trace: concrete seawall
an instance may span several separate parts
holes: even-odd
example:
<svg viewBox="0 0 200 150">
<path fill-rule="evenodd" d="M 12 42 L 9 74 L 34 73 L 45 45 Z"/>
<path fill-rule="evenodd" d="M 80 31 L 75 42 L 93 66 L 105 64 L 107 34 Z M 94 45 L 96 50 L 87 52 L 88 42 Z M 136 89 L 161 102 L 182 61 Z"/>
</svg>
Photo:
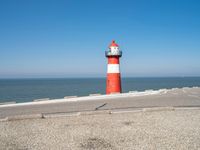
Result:
<svg viewBox="0 0 200 150">
<path fill-rule="evenodd" d="M 47 104 L 67 102 L 84 101 L 92 100 L 109 99 L 121 98 L 132 97 L 145 96 L 150 95 L 163 94 L 168 93 L 166 92 L 170 90 L 165 89 L 162 89 L 158 90 L 148 90 L 140 92 L 136 91 L 131 91 L 128 93 L 118 93 L 107 95 L 95 94 L 91 94 L 88 96 L 79 97 L 75 96 L 67 96 L 62 99 L 51 99 L 47 98 L 37 99 L 32 102 L 18 103 L 9 103 L 9 102 L 2 105 L 0 105 L 0 109 L 2 107 L 13 107 L 17 106 L 34 105 Z"/>
<path fill-rule="evenodd" d="M 48 100 L 48 99 L 31 102 L 23 103 L 10 104 L 0 105 L 0 118 L 5 119 L 6 117 L 23 115 L 24 116 L 28 115 L 41 114 L 73 113 L 80 112 L 95 111 L 108 110 L 117 111 L 124 110 L 122 111 L 136 110 L 145 108 L 164 107 L 200 107 L 200 88 L 196 87 L 191 88 L 185 88 L 163 89 L 155 91 L 151 90 L 140 92 L 132 92 L 119 94 L 105 95 L 93 95 L 82 97 L 70 97 L 62 99 Z"/>
</svg>

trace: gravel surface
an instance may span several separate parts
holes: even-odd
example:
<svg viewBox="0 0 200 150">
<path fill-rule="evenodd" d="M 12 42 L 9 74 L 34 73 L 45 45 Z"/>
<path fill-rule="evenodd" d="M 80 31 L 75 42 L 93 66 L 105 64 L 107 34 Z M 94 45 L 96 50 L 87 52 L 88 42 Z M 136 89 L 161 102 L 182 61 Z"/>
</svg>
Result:
<svg viewBox="0 0 200 150">
<path fill-rule="evenodd" d="M 97 149 L 101 150 L 104 149 L 128 149 L 126 150 L 135 149 L 176 149 L 184 150 L 185 149 L 191 150 L 200 149 L 200 109 L 194 110 L 189 110 L 162 111 L 148 112 L 127 113 L 109 114 L 87 115 L 80 116 L 66 117 L 43 119 L 32 119 L 0 122 L 0 149 L 21 149 L 19 150 L 28 149 L 62 149 L 74 149 L 72 150 Z"/>
</svg>

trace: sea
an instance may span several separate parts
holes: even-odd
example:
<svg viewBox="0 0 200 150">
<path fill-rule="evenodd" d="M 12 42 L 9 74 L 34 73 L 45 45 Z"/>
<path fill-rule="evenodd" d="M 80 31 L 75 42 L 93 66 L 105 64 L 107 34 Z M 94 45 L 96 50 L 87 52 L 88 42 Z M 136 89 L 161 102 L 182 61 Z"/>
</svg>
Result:
<svg viewBox="0 0 200 150">
<path fill-rule="evenodd" d="M 87 96 L 90 94 L 95 94 L 99 93 L 101 94 L 105 94 L 106 82 L 106 78 L 43 78 L 39 79 L 0 79 L 0 103 L 14 101 L 18 103 L 23 102 L 27 102 L 32 101 L 36 99 L 48 98 L 53 99 L 57 99 L 62 98 L 66 96 Z M 160 89 L 180 88 L 185 87 L 200 87 L 200 77 L 136 77 L 134 78 L 122 78 L 122 89 L 123 93 L 131 91 L 159 90 Z"/>
</svg>

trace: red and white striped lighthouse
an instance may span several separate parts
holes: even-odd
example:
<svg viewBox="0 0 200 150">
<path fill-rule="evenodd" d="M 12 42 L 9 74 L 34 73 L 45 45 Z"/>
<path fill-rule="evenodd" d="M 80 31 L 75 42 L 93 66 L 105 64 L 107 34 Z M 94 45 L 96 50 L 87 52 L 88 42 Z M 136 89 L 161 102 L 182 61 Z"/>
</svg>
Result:
<svg viewBox="0 0 200 150">
<path fill-rule="evenodd" d="M 106 94 L 119 93 L 121 93 L 121 81 L 120 72 L 119 59 L 122 55 L 122 53 L 119 48 L 118 44 L 113 40 L 109 47 L 109 50 L 105 53 L 107 58 L 108 58 L 107 75 L 106 90 Z"/>
</svg>

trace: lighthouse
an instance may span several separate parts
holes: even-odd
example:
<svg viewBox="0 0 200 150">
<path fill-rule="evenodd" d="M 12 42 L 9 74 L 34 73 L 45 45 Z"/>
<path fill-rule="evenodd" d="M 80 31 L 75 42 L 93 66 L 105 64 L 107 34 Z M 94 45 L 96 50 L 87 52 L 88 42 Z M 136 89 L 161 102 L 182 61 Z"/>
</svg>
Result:
<svg viewBox="0 0 200 150">
<path fill-rule="evenodd" d="M 122 55 L 122 51 L 120 51 L 119 46 L 114 40 L 113 40 L 111 44 L 110 43 L 109 48 L 105 53 L 105 54 L 108 60 L 107 70 L 107 74 L 106 89 L 106 94 L 119 93 L 121 93 L 122 89 L 121 88 L 121 81 L 119 59 Z"/>
</svg>

